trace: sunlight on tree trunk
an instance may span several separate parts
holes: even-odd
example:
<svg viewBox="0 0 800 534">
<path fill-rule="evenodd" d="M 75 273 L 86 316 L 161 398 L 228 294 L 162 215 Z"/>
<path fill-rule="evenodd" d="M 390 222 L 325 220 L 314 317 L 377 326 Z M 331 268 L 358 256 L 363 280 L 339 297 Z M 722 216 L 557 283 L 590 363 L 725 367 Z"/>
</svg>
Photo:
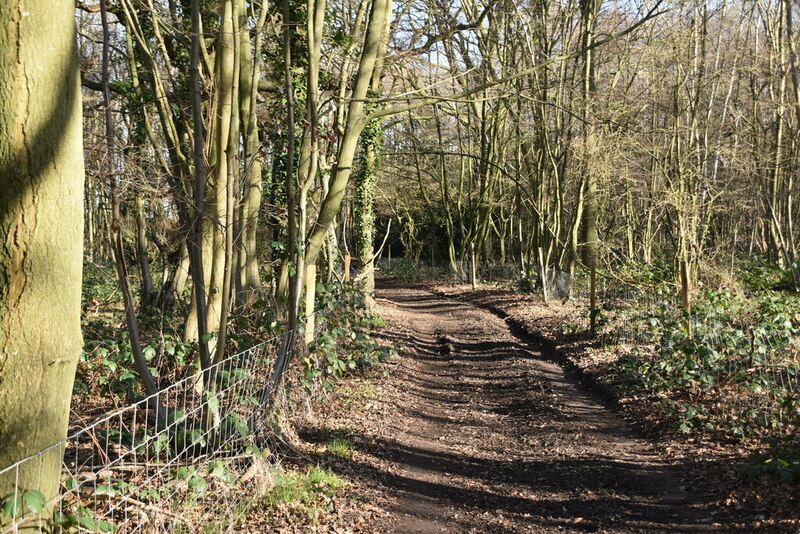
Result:
<svg viewBox="0 0 800 534">
<path fill-rule="evenodd" d="M 6 466 L 65 438 L 75 370 L 82 344 L 80 325 L 82 254 L 82 203 L 84 180 L 80 97 L 74 7 L 71 3 L 52 3 L 27 0 L 14 0 L 0 4 L 0 135 L 0 273 L 0 445 L 0 466 Z M 48 498 L 54 496 L 59 480 L 62 450 L 57 447 L 20 470 L 19 488 L 40 489 Z M 7 494 L 15 480 L 0 478 L 0 496 Z"/>
</svg>

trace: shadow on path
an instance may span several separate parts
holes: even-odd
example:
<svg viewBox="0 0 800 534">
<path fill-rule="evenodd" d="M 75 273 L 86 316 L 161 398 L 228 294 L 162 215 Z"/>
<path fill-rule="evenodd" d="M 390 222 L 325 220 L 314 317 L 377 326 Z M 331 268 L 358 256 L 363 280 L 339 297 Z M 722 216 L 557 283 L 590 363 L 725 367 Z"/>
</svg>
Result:
<svg viewBox="0 0 800 534">
<path fill-rule="evenodd" d="M 395 516 L 389 532 L 549 532 L 559 531 L 648 532 L 729 532 L 735 529 L 719 526 L 720 514 L 702 488 L 688 488 L 683 476 L 693 466 L 675 464 L 662 457 L 656 445 L 648 441 L 538 349 L 515 338 L 500 318 L 467 304 L 448 301 L 420 289 L 394 286 L 379 291 L 379 302 L 390 326 L 376 335 L 401 347 L 389 380 L 382 387 L 382 411 L 359 429 L 346 431 L 357 452 L 355 459 L 345 463 L 366 483 L 375 480 L 394 498 L 390 510 Z M 301 437 L 322 443 L 330 433 L 326 428 L 307 428 Z M 345 461 L 331 456 L 325 460 L 335 466 Z"/>
</svg>

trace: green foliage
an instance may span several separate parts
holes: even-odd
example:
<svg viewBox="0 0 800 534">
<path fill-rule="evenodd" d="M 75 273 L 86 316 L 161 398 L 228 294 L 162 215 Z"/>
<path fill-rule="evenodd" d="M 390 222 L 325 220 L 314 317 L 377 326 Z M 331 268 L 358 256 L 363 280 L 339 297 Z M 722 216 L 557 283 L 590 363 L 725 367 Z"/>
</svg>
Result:
<svg viewBox="0 0 800 534">
<path fill-rule="evenodd" d="M 646 322 L 656 352 L 629 355 L 617 361 L 609 370 L 618 376 L 618 385 L 632 393 L 646 391 L 656 398 L 662 413 L 684 433 L 700 428 L 715 430 L 725 429 L 736 437 L 759 434 L 765 430 L 789 430 L 800 422 L 797 405 L 792 400 L 795 393 L 786 388 L 799 371 L 787 357 L 791 345 L 798 336 L 798 324 L 800 317 L 800 300 L 770 293 L 757 300 L 746 300 L 739 294 L 726 290 L 706 290 L 698 297 L 689 315 L 678 312 L 676 306 L 662 306 L 637 311 Z M 739 402 L 751 398 L 764 400 L 750 403 Z M 781 403 L 770 399 L 784 399 Z"/>
<path fill-rule="evenodd" d="M 743 473 L 750 478 L 757 478 L 765 476 L 776 478 L 784 482 L 796 484 L 800 483 L 800 442 L 777 439 L 767 441 L 768 449 L 761 453 L 754 455 L 751 460 L 743 469 Z"/>
<path fill-rule="evenodd" d="M 412 261 L 396 261 L 390 267 L 383 269 L 383 275 L 399 281 L 408 282 L 420 282 L 438 280 L 445 278 L 447 273 L 445 269 L 438 267 L 428 267 Z"/>
<path fill-rule="evenodd" d="M 203 474 L 199 472 L 195 466 L 180 466 L 175 470 L 173 475 L 174 479 L 184 481 L 188 490 L 190 499 L 200 498 L 206 495 L 208 484 Z"/>
<path fill-rule="evenodd" d="M 332 511 L 334 508 L 331 500 L 339 490 L 347 485 L 346 481 L 331 471 L 320 467 L 314 467 L 305 472 L 272 470 L 274 485 L 263 497 L 263 502 L 269 509 L 275 509 L 282 505 L 291 505 L 307 513 L 310 517 L 314 517 L 318 511 L 326 509 Z"/>
<path fill-rule="evenodd" d="M 354 177 L 353 207 L 357 233 L 356 242 L 359 255 L 362 259 L 372 255 L 376 229 L 374 205 L 377 188 L 378 171 L 380 164 L 384 133 L 383 128 L 383 120 L 371 120 L 362 131 L 360 139 L 362 148 L 359 168 Z M 384 105 L 378 103 L 366 103 L 365 108 L 365 113 L 372 113 L 380 110 Z M 367 96 L 371 98 L 376 98 L 380 96 L 371 92 Z"/>
<path fill-rule="evenodd" d="M 248 347 L 256 345 L 281 333 L 282 329 L 280 322 L 274 317 L 274 309 L 268 299 L 257 299 L 249 308 L 247 313 L 238 314 L 234 318 L 228 336 L 230 343 L 237 347 Z"/>
<path fill-rule="evenodd" d="M 533 293 L 541 289 L 541 282 L 538 271 L 527 269 L 519 272 L 517 280 L 517 286 L 520 291 L 524 293 Z"/>
<path fill-rule="evenodd" d="M 84 267 L 82 287 L 82 309 L 84 313 L 88 312 L 92 312 L 96 313 L 114 303 L 121 297 L 117 280 L 111 268 L 104 268 L 95 264 L 86 264 Z"/>
<path fill-rule="evenodd" d="M 388 322 L 382 317 L 378 315 L 370 315 L 364 319 L 364 324 L 369 328 L 384 328 L 388 326 Z"/>
<path fill-rule="evenodd" d="M 348 46 L 352 43 L 352 37 L 347 33 L 341 29 L 337 29 L 336 31 L 332 32 L 330 38 L 333 43 L 337 46 L 344 48 Z"/>
<path fill-rule="evenodd" d="M 351 441 L 346 438 L 336 437 L 327 443 L 326 442 L 326 447 L 330 453 L 345 459 L 351 459 L 353 454 L 353 445 Z"/>
<path fill-rule="evenodd" d="M 43 515 L 48 514 L 48 502 L 44 494 L 37 490 L 29 489 L 23 489 L 0 498 L 0 511 L 3 519 L 9 520 L 13 519 L 18 522 L 27 516 L 41 518 L 48 532 L 52 526 L 52 531 L 67 532 L 78 532 L 82 531 L 107 533 L 116 531 L 117 526 L 108 521 L 96 518 L 93 510 L 89 507 L 79 506 L 73 511 L 69 511 L 68 507 L 53 510 L 52 517 L 42 519 Z M 123 490 L 112 489 L 119 485 L 128 490 L 134 485 L 115 479 L 109 479 L 107 483 L 101 484 L 96 487 L 94 494 L 113 496 L 122 494 Z"/>
<path fill-rule="evenodd" d="M 83 291 L 83 315 L 84 351 L 78 366 L 74 388 L 76 393 L 98 395 L 132 402 L 138 399 L 142 392 L 139 375 L 135 368 L 133 352 L 127 332 L 119 323 L 122 307 L 114 269 L 91 264 L 86 264 Z M 140 335 L 143 342 L 142 351 L 154 378 L 171 383 L 194 370 L 192 365 L 197 348 L 195 343 L 185 343 L 182 338 L 183 310 L 176 309 L 160 314 L 143 313 L 140 319 Z"/>
<path fill-rule="evenodd" d="M 315 309 L 321 311 L 329 322 L 345 323 L 351 320 L 355 320 L 360 316 L 364 314 L 365 310 L 362 292 L 350 284 L 343 284 L 337 281 L 329 283 L 318 283 L 316 287 L 316 293 Z"/>
<path fill-rule="evenodd" d="M 763 255 L 749 256 L 740 261 L 738 267 L 738 277 L 745 289 L 752 291 L 759 291 L 790 287 L 791 283 L 791 270 L 784 269 Z"/>
<path fill-rule="evenodd" d="M 209 462 L 207 469 L 207 473 L 209 477 L 216 478 L 221 480 L 229 484 L 233 483 L 235 479 L 234 475 L 223 461 L 216 460 Z"/>
<path fill-rule="evenodd" d="M 759 298 L 755 312 L 755 321 L 758 326 L 758 334 L 769 337 L 773 344 L 785 348 L 797 335 L 800 324 L 800 297 L 793 295 L 788 295 L 776 292 L 766 292 Z"/>
<path fill-rule="evenodd" d="M 667 262 L 662 260 L 658 260 L 648 263 L 629 260 L 617 267 L 614 271 L 614 277 L 624 282 L 624 285 L 635 287 L 655 287 L 670 282 L 674 279 L 674 270 L 671 262 Z"/>
<path fill-rule="evenodd" d="M 373 342 L 368 332 L 374 328 L 379 328 L 385 325 L 385 320 L 377 316 L 367 313 L 363 301 L 363 293 L 351 286 L 333 283 L 331 284 L 318 284 L 316 309 L 320 310 L 321 318 L 326 324 L 326 328 L 321 329 L 316 339 L 302 359 L 305 385 L 309 390 L 318 384 L 328 391 L 333 390 L 333 381 L 357 370 L 377 366 L 396 353 L 394 349 Z"/>
<path fill-rule="evenodd" d="M 133 353 L 127 332 L 111 329 L 101 324 L 93 324 L 83 330 L 88 333 L 76 376 L 75 391 L 85 394 L 99 394 L 126 399 L 129 403 L 135 401 L 141 394 L 139 375 L 135 367 Z M 143 354 L 154 377 L 168 376 L 193 372 L 192 359 L 196 350 L 196 344 L 183 342 L 180 338 L 172 334 L 150 337 L 142 348 Z"/>
<path fill-rule="evenodd" d="M 373 367 L 385 361 L 395 353 L 394 349 L 373 343 L 367 333 L 360 326 L 354 325 L 351 329 L 335 328 L 320 333 L 317 339 L 303 359 L 307 383 L 309 387 L 319 379 L 323 388 L 329 391 L 333 389 L 333 380 L 360 369 Z"/>
<path fill-rule="evenodd" d="M 6 519 L 16 518 L 18 520 L 27 514 L 32 514 L 39 516 L 44 512 L 47 505 L 47 499 L 40 491 L 31 489 L 20 489 L 19 491 L 8 494 L 0 498 L 0 511 L 2 511 L 2 516 Z"/>
<path fill-rule="evenodd" d="M 99 496 L 106 496 L 112 498 L 117 496 L 131 494 L 135 489 L 135 485 L 119 478 L 109 477 L 110 478 L 103 479 L 102 482 L 95 487 L 93 494 Z"/>
<path fill-rule="evenodd" d="M 108 339 L 98 343 L 87 342 L 85 349 L 80 358 L 74 386 L 75 391 L 87 395 L 91 393 L 122 398 L 131 403 L 140 391 L 139 384 L 139 376 L 133 365 L 133 355 L 125 333 L 123 340 Z"/>
<path fill-rule="evenodd" d="M 90 507 L 80 506 L 73 512 L 64 512 L 57 510 L 53 512 L 53 516 L 52 523 L 59 528 L 59 532 L 96 532 L 107 533 L 117 531 L 117 526 L 109 521 L 100 519 L 96 517 L 94 512 Z"/>
<path fill-rule="evenodd" d="M 354 448 L 353 443 L 349 436 L 352 431 L 349 427 L 341 427 L 337 429 L 331 429 L 325 428 L 320 430 L 318 437 L 319 441 L 324 444 L 325 448 L 330 454 L 346 459 L 352 459 Z M 358 402 L 363 403 L 364 399 L 362 395 Z"/>
</svg>

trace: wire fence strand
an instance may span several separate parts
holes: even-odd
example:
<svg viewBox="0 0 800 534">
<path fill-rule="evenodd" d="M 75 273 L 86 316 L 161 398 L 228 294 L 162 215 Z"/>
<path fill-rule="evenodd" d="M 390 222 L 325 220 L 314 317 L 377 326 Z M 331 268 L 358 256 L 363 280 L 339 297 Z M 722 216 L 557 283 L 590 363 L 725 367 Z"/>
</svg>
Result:
<svg viewBox="0 0 800 534">
<path fill-rule="evenodd" d="M 32 455 L 0 469 L 0 487 L 13 487 L 12 492 L 0 496 L 0 534 L 8 534 L 27 531 L 70 532 L 77 530 L 103 532 L 193 532 L 201 528 L 213 494 L 213 513 L 217 520 L 229 516 L 223 508 L 235 506 L 235 500 L 225 497 L 235 492 L 235 482 L 259 454 L 269 427 L 264 422 L 271 407 L 265 404 L 275 361 L 286 333 L 269 339 L 245 350 L 231 355 L 211 366 L 216 378 L 212 388 L 203 389 L 204 371 L 198 371 L 175 382 L 158 393 L 165 413 L 155 413 L 148 397 L 107 414 L 71 433 L 64 439 Z M 54 464 L 62 464 L 57 493 L 46 498 L 47 486 L 42 475 Z"/>
</svg>

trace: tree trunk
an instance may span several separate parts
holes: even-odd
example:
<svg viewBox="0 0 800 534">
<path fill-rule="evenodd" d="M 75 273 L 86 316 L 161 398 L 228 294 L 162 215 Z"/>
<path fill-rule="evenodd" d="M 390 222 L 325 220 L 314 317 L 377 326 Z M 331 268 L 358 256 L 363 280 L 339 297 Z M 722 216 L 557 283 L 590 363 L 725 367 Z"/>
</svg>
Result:
<svg viewBox="0 0 800 534">
<path fill-rule="evenodd" d="M 360 272 L 359 276 L 360 284 L 364 294 L 364 302 L 366 309 L 370 312 L 374 310 L 375 302 L 374 293 L 375 289 L 373 256 L 374 252 L 375 222 L 374 201 L 377 185 L 377 172 L 379 147 L 375 146 L 381 141 L 377 138 L 382 136 L 379 120 L 374 125 L 370 125 L 362 134 L 363 158 L 362 167 L 356 178 L 353 202 L 354 203 L 357 250 L 360 261 Z"/>
<path fill-rule="evenodd" d="M 595 334 L 597 313 L 596 275 L 598 247 L 597 210 L 597 182 L 596 171 L 593 166 L 597 140 L 596 128 L 593 123 L 593 102 L 595 90 L 595 77 L 594 54 L 590 47 L 594 44 L 594 37 L 597 14 L 600 8 L 601 0 L 584 0 L 582 7 L 583 14 L 583 45 L 586 50 L 584 57 L 583 90 L 583 145 L 585 153 L 584 162 L 584 168 L 586 175 L 586 189 L 584 217 L 585 231 L 584 262 L 589 269 L 590 287 L 590 331 Z"/>
<path fill-rule="evenodd" d="M 231 71 L 229 75 L 224 64 L 228 62 L 227 57 L 222 57 L 221 70 L 218 74 L 218 84 L 221 88 L 228 84 L 227 90 L 230 94 L 230 109 L 220 109 L 220 116 L 224 113 L 229 115 L 226 129 L 221 128 L 219 134 L 224 130 L 227 135 L 225 139 L 225 149 L 219 154 L 218 167 L 222 166 L 222 159 L 226 160 L 226 173 L 224 194 L 222 198 L 224 205 L 218 207 L 219 212 L 225 215 L 219 219 L 224 229 L 222 257 L 223 272 L 221 277 L 219 313 L 219 332 L 213 364 L 218 364 L 224 358 L 227 335 L 227 324 L 230 310 L 233 285 L 234 247 L 235 186 L 238 176 L 238 163 L 240 134 L 238 101 L 240 64 L 237 60 L 237 46 L 240 41 L 239 34 L 238 4 L 244 0 L 226 0 L 223 10 L 223 32 L 230 23 L 231 35 L 230 40 L 224 38 L 220 41 L 231 47 L 230 53 L 226 51 L 225 56 L 230 55 Z M 206 387 L 213 387 L 216 368 L 211 373 L 212 379 Z"/>
<path fill-rule="evenodd" d="M 183 242 L 180 247 L 180 258 L 171 277 L 168 287 L 164 290 L 164 304 L 166 308 L 171 308 L 181 297 L 187 282 L 190 268 L 190 257 L 188 248 L 186 242 Z"/>
<path fill-rule="evenodd" d="M 251 48 L 249 32 L 240 31 L 239 46 L 241 111 L 241 122 L 244 139 L 244 159 L 242 203 L 239 212 L 238 223 L 241 229 L 241 237 L 237 244 L 237 305 L 251 304 L 254 300 L 256 293 L 261 286 L 257 254 L 257 238 L 258 218 L 262 196 L 262 174 L 264 159 L 260 153 L 257 110 L 257 88 L 261 70 L 262 58 L 261 50 L 267 9 L 263 6 L 255 29 L 255 46 Z M 239 26 L 245 28 L 247 21 L 243 1 L 238 7 Z"/>
<path fill-rule="evenodd" d="M 387 10 L 391 10 L 391 0 L 374 0 L 369 20 L 359 67 L 351 100 L 348 107 L 348 114 L 344 134 L 339 147 L 334 174 L 330 182 L 330 188 L 321 205 L 316 223 L 308 238 L 305 253 L 306 272 L 304 277 L 307 302 L 314 302 L 316 279 L 316 263 L 322 249 L 322 245 L 332 223 L 339 211 L 352 171 L 352 167 L 359 137 L 367 123 L 364 107 L 364 100 L 367 96 L 371 83 L 377 56 L 382 47 L 381 40 L 384 34 L 384 25 L 388 19 Z M 312 340 L 314 335 L 314 308 L 305 309 L 306 326 L 305 337 L 306 341 Z"/>
<path fill-rule="evenodd" d="M 383 121 L 379 119 L 371 122 L 362 132 L 363 158 L 363 166 L 355 184 L 354 206 L 356 213 L 356 227 L 359 256 L 361 261 L 361 277 L 365 306 L 369 312 L 374 312 L 375 302 L 375 278 L 374 257 L 375 218 L 374 205 L 377 183 L 377 176 L 383 140 Z M 376 59 L 370 87 L 371 97 L 376 98 L 381 92 L 384 58 L 390 37 L 391 16 L 392 10 L 386 8 L 383 24 L 383 35 L 380 41 L 380 47 L 376 52 Z"/>
<path fill-rule="evenodd" d="M 146 221 L 144 211 L 143 201 L 140 195 L 136 195 L 135 201 L 137 234 L 137 253 L 139 266 L 142 279 L 141 284 L 140 309 L 143 310 L 155 304 L 156 296 L 153 283 L 148 253 L 148 249 L 146 231 Z"/>
<path fill-rule="evenodd" d="M 0 3 L 0 147 L 0 293 L 0 466 L 4 467 L 64 439 L 67 428 L 71 392 L 82 343 L 80 327 L 80 304 L 83 236 L 82 203 L 84 177 L 78 59 L 76 49 L 74 6 L 70 3 L 49 3 L 30 0 L 16 0 Z M 0 476 L 0 496 L 12 491 L 16 479 L 19 488 L 38 489 L 49 498 L 55 496 L 60 474 L 62 448 L 56 446 L 34 460 L 21 464 L 19 468 Z"/>
</svg>

